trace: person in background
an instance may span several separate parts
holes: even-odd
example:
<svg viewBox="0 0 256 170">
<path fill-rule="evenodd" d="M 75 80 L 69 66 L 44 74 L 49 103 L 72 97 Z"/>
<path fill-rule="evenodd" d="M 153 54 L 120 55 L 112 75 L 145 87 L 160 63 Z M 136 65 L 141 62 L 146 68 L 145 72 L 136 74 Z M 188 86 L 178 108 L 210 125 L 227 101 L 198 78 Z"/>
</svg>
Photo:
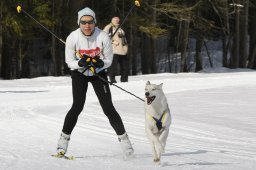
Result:
<svg viewBox="0 0 256 170">
<path fill-rule="evenodd" d="M 122 28 L 118 28 L 119 26 L 120 19 L 116 16 L 117 17 L 113 17 L 110 24 L 106 25 L 104 29 L 103 29 L 109 36 L 112 40 L 112 44 L 113 50 L 114 55 L 112 64 L 108 69 L 107 71 L 111 82 L 114 83 L 116 83 L 117 82 L 115 78 L 116 75 L 118 75 L 118 64 L 119 62 L 120 70 L 120 74 L 121 76 L 120 81 L 123 82 L 128 82 L 129 68 L 129 59 L 127 54 L 128 50 L 128 46 L 124 30 Z M 117 31 L 116 33 L 116 29 L 118 29 Z"/>
<path fill-rule="evenodd" d="M 88 86 L 88 83 L 91 83 L 97 97 L 105 115 L 107 116 L 111 125 L 118 137 L 123 153 L 131 155 L 134 151 L 123 124 L 121 117 L 114 107 L 112 101 L 111 94 L 108 82 L 101 79 L 102 78 L 107 79 L 106 69 L 111 65 L 113 57 L 112 44 L 108 35 L 103 31 L 96 27 L 96 17 L 94 11 L 87 7 L 78 12 L 78 21 L 79 28 L 69 34 L 66 40 L 65 55 L 65 60 L 68 66 L 71 70 L 72 85 L 73 103 L 71 108 L 66 115 L 60 137 L 57 146 L 57 155 L 63 155 L 67 152 L 68 144 L 69 143 L 71 134 L 77 122 L 79 114 L 82 112 L 85 103 Z"/>
</svg>

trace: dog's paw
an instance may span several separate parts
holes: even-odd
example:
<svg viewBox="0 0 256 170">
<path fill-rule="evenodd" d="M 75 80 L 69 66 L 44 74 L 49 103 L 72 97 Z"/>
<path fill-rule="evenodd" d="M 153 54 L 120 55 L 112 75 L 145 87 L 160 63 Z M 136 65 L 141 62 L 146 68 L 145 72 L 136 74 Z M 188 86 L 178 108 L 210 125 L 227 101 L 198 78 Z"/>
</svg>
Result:
<svg viewBox="0 0 256 170">
<path fill-rule="evenodd" d="M 161 163 L 160 159 L 159 158 L 155 158 L 154 160 L 153 158 L 153 162 L 158 165 L 162 164 Z"/>
<path fill-rule="evenodd" d="M 158 158 L 154 158 L 153 161 L 155 162 L 159 162 L 161 160 Z"/>
</svg>

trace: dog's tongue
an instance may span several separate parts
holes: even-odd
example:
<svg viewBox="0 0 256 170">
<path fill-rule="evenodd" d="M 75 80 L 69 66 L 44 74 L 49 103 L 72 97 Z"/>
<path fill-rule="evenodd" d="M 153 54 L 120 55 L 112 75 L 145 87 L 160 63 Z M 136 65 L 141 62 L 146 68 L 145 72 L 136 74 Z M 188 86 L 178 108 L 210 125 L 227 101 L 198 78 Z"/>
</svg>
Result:
<svg viewBox="0 0 256 170">
<path fill-rule="evenodd" d="M 155 96 L 151 96 L 153 97 L 146 97 L 147 99 L 147 103 L 148 105 L 152 103 L 155 98 Z"/>
<path fill-rule="evenodd" d="M 152 97 L 146 97 L 147 99 L 147 103 L 149 103 L 151 98 Z"/>
</svg>

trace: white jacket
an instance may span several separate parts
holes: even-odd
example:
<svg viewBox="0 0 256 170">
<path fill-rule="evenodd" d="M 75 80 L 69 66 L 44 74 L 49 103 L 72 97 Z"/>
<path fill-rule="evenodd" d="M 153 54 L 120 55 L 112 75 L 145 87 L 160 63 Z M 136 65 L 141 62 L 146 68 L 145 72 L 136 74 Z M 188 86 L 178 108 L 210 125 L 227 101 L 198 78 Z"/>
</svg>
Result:
<svg viewBox="0 0 256 170">
<path fill-rule="evenodd" d="M 99 69 L 97 67 L 96 72 L 97 73 L 107 68 L 112 64 L 113 56 L 112 44 L 110 39 L 108 35 L 103 31 L 96 27 L 95 28 L 94 33 L 90 36 L 86 36 L 81 32 L 80 28 L 70 33 L 66 40 L 65 55 L 65 61 L 70 69 L 73 70 L 77 69 L 80 72 L 84 72 L 85 68 L 78 66 L 78 62 L 82 55 L 85 54 L 89 56 L 94 57 L 98 55 L 102 59 L 104 63 L 104 67 Z M 88 68 L 83 74 L 87 76 L 93 76 L 93 74 Z"/>
</svg>

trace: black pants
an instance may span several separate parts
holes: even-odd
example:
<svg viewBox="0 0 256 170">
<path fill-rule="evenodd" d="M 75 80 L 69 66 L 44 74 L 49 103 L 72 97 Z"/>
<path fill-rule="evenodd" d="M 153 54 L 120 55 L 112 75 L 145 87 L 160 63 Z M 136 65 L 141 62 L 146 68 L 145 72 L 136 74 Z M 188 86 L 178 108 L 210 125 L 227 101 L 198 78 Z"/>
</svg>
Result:
<svg viewBox="0 0 256 170">
<path fill-rule="evenodd" d="M 115 131 L 117 135 L 121 135 L 125 133 L 125 129 L 122 120 L 120 116 L 113 106 L 111 94 L 110 90 L 109 85 L 108 83 L 103 81 L 97 76 L 85 76 L 81 73 L 77 71 L 72 71 L 71 75 L 72 81 L 73 103 L 72 107 L 66 115 L 62 131 L 66 134 L 71 134 L 73 129 L 76 125 L 79 114 L 82 112 L 86 98 L 86 94 L 88 87 L 88 82 L 92 82 L 91 83 L 98 98 L 100 104 L 103 110 L 103 111 L 108 118 L 110 122 L 111 125 Z M 107 75 L 105 71 L 102 72 L 98 74 L 103 78 L 107 80 Z"/>
<path fill-rule="evenodd" d="M 112 63 L 111 65 L 108 69 L 108 74 L 110 78 L 110 81 L 114 81 L 115 80 L 115 76 L 118 75 L 118 63 L 120 66 L 120 70 L 121 80 L 119 81 L 123 82 L 127 82 L 128 81 L 129 69 L 129 59 L 127 55 L 122 55 L 114 54 Z"/>
</svg>

